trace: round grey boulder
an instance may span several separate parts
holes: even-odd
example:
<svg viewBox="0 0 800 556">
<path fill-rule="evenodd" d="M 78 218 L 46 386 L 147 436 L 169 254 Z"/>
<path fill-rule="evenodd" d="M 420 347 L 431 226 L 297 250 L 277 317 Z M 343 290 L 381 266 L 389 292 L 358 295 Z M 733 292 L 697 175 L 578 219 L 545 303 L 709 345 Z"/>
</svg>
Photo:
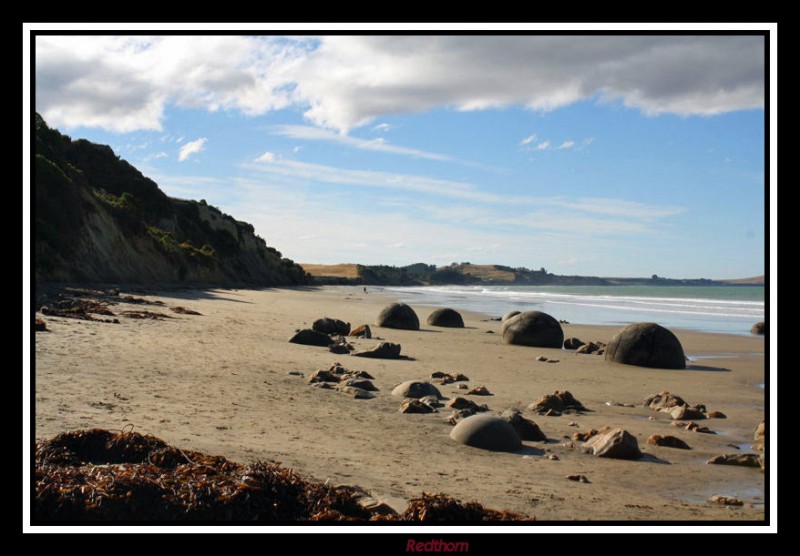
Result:
<svg viewBox="0 0 800 556">
<path fill-rule="evenodd" d="M 428 382 L 411 380 L 400 384 L 392 390 L 392 395 L 400 397 L 417 399 L 432 395 L 440 399 L 443 397 L 438 389 L 432 384 Z"/>
<path fill-rule="evenodd" d="M 535 347 L 544 347 L 561 348 L 564 340 L 563 331 L 558 321 L 548 314 L 537 311 L 528 311 L 512 317 L 503 323 L 503 338 L 505 343 Z"/>
<path fill-rule="evenodd" d="M 520 449 L 522 445 L 519 435 L 507 421 L 495 415 L 483 414 L 478 414 L 460 420 L 451 431 L 450 436 L 453 440 L 469 446 L 494 451 L 514 452 Z"/>
<path fill-rule="evenodd" d="M 521 314 L 521 312 L 519 311 L 513 310 L 515 311 L 510 311 L 505 314 L 501 319 L 501 322 L 504 322 L 509 319 L 517 315 Z"/>
<path fill-rule="evenodd" d="M 668 369 L 686 369 L 686 360 L 681 343 L 671 331 L 655 323 L 634 323 L 624 328 L 611 339 L 605 351 L 605 360 L 613 362 L 644 367 Z"/>
<path fill-rule="evenodd" d="M 392 303 L 381 310 L 376 320 L 376 325 L 387 328 L 411 330 L 419 330 L 419 320 L 414 310 L 409 306 L 403 303 Z"/>
<path fill-rule="evenodd" d="M 464 322 L 462 316 L 455 310 L 448 308 L 441 308 L 443 309 L 438 309 L 431 313 L 427 319 L 427 324 L 433 326 L 459 328 L 464 328 Z"/>
</svg>

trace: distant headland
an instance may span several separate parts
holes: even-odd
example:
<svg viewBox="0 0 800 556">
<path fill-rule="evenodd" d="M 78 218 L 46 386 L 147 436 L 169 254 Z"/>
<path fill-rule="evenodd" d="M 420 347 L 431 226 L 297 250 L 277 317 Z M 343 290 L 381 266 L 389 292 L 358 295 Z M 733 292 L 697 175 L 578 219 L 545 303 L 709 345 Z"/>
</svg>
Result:
<svg viewBox="0 0 800 556">
<path fill-rule="evenodd" d="M 530 269 L 523 267 L 514 268 L 502 265 L 484 265 L 461 262 L 444 266 L 422 263 L 417 263 L 405 266 L 346 264 L 325 265 L 321 264 L 300 263 L 315 284 L 336 285 L 383 285 L 406 286 L 435 285 L 597 285 L 611 286 L 616 285 L 698 286 L 721 286 L 732 285 L 743 286 L 764 285 L 764 276 L 726 280 L 714 280 L 703 278 L 681 279 L 661 277 L 655 274 L 649 277 L 633 278 L 604 277 L 554 274 L 544 268 Z"/>
</svg>

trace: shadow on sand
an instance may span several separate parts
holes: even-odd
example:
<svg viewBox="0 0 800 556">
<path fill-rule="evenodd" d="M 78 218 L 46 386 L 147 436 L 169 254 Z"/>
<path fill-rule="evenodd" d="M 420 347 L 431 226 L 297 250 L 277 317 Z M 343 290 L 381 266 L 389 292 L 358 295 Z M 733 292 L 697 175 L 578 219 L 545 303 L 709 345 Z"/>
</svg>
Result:
<svg viewBox="0 0 800 556">
<path fill-rule="evenodd" d="M 732 369 L 721 367 L 716 367 L 712 366 L 691 364 L 686 366 L 685 370 L 692 371 L 705 371 L 726 372 L 730 372 Z"/>
<path fill-rule="evenodd" d="M 543 449 L 531 446 L 522 446 L 524 447 L 515 453 L 522 455 L 539 456 L 544 456 L 545 452 Z"/>
</svg>

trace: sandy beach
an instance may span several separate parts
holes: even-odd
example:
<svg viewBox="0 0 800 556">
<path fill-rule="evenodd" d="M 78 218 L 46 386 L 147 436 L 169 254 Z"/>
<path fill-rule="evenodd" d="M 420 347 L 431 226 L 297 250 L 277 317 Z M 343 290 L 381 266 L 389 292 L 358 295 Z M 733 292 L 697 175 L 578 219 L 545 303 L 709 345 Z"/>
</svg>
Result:
<svg viewBox="0 0 800 556">
<path fill-rule="evenodd" d="M 750 452 L 754 429 L 764 416 L 764 338 L 675 331 L 691 361 L 687 370 L 657 370 L 607 363 L 602 356 L 580 355 L 564 350 L 504 345 L 499 323 L 484 315 L 463 312 L 465 329 L 435 328 L 424 323 L 433 308 L 414 307 L 423 326 L 420 332 L 374 327 L 376 315 L 391 297 L 359 287 L 181 291 L 137 296 L 164 301 L 165 307 L 145 307 L 174 317 L 161 320 L 141 320 L 119 317 L 119 325 L 43 316 L 50 331 L 35 334 L 35 437 L 42 440 L 68 430 L 98 427 L 117 430 L 127 427 L 180 447 L 220 455 L 236 461 L 278 461 L 310 479 L 358 486 L 399 509 L 421 492 L 439 493 L 544 520 L 764 520 L 764 474 L 756 468 L 705 464 L 708 459 L 720 454 Z M 433 371 L 464 373 L 472 386 L 485 385 L 493 395 L 471 398 L 495 411 L 517 406 L 547 434 L 548 442 L 526 442 L 519 453 L 497 453 L 464 446 L 450 439 L 449 408 L 427 415 L 399 414 L 400 399 L 391 395 L 392 386 L 409 379 L 427 379 Z M 403 360 L 384 360 L 335 355 L 322 348 L 287 343 L 291 335 L 323 316 L 371 326 L 374 336 L 402 345 Z M 636 461 L 605 459 L 583 453 L 572 434 L 605 426 L 620 427 L 634 435 L 646 457 Z M 699 422 L 718 434 L 702 434 L 671 426 L 672 417 L 641 406 L 645 397 L 666 390 L 728 417 Z M 306 384 L 312 372 L 336 363 L 372 374 L 379 391 L 374 399 L 362 400 Z M 592 412 L 582 415 L 540 416 L 524 410 L 531 402 L 556 391 L 568 390 Z M 563 324 L 565 336 L 607 343 L 619 328 Z M 645 441 L 652 434 L 675 435 L 692 447 L 688 450 L 648 445 Z M 740 498 L 745 504 L 737 508 L 708 502 L 716 494 Z M 455 383 L 439 387 L 445 398 L 464 394 Z M 181 305 L 202 315 L 174 314 L 167 308 Z M 361 350 L 379 341 L 353 338 L 351 343 Z M 584 474 L 590 483 L 567 480 L 569 474 Z M 559 360 L 557 364 L 536 361 L 539 355 Z M 131 307 L 116 304 L 111 311 Z"/>
</svg>

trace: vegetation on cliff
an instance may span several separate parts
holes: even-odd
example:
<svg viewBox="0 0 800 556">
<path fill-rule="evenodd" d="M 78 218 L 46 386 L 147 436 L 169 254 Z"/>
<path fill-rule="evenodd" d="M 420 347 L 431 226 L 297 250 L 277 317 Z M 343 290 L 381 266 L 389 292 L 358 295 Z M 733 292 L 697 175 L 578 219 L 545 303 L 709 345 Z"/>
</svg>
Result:
<svg viewBox="0 0 800 556">
<path fill-rule="evenodd" d="M 36 279 L 44 281 L 151 283 L 172 284 L 183 283 L 263 285 L 304 284 L 308 279 L 303 269 L 257 236 L 252 225 L 237 220 L 204 202 L 169 198 L 155 183 L 114 153 L 111 148 L 81 139 L 75 140 L 53 129 L 37 114 L 35 124 L 35 162 L 33 170 L 35 212 L 34 239 Z"/>
</svg>

